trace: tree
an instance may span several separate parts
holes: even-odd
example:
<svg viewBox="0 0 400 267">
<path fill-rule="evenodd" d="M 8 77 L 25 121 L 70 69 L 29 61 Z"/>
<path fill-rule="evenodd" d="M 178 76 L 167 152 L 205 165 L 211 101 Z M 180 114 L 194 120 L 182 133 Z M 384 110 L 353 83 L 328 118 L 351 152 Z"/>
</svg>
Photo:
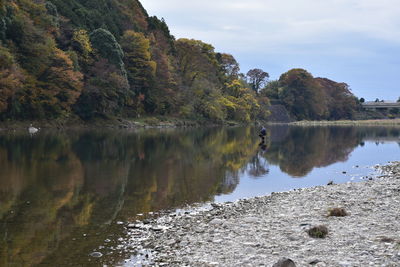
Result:
<svg viewBox="0 0 400 267">
<path fill-rule="evenodd" d="M 224 74 L 229 81 L 231 81 L 235 79 L 238 79 L 238 76 L 240 69 L 239 65 L 235 58 L 232 55 L 224 53 L 217 53 L 216 56 L 218 61 L 222 68 L 222 70 Z"/>
<path fill-rule="evenodd" d="M 326 78 L 315 78 L 315 80 L 319 85 L 325 93 L 326 102 L 329 113 L 327 118 L 332 120 L 347 119 L 352 119 L 354 114 L 358 107 L 358 101 L 356 97 L 351 93 L 349 86 L 345 83 L 340 83 L 330 80 Z"/>
<path fill-rule="evenodd" d="M 325 93 L 317 82 L 310 73 L 303 69 L 293 69 L 283 74 L 282 74 L 279 80 L 282 89 L 279 93 L 282 101 L 290 112 L 292 114 L 299 120 L 306 119 L 311 119 L 316 120 L 326 118 L 328 111 Z"/>
<path fill-rule="evenodd" d="M 182 105 L 180 109 L 181 114 L 186 114 L 193 117 L 204 118 L 216 121 L 222 121 L 226 116 L 223 105 L 218 100 L 222 93 L 221 90 L 224 84 L 221 71 L 221 67 L 218 62 L 213 46 L 198 40 L 188 39 L 180 39 L 175 42 L 176 52 L 176 58 L 175 62 L 179 79 Z"/>
<path fill-rule="evenodd" d="M 359 101 L 361 103 L 365 103 L 365 99 L 364 98 L 360 98 Z"/>
<path fill-rule="evenodd" d="M 214 47 L 211 45 L 198 40 L 188 39 L 180 39 L 176 41 L 177 59 L 178 69 L 181 75 L 182 79 L 183 86 L 186 87 L 191 88 L 197 80 L 205 79 L 214 84 L 218 84 L 220 81 L 218 76 L 220 67 L 217 60 L 216 55 L 214 51 Z"/>
<path fill-rule="evenodd" d="M 139 33 L 132 31 L 126 31 L 121 40 L 121 44 L 125 54 L 125 61 L 127 69 L 127 75 L 131 90 L 131 91 L 135 96 L 144 95 L 144 99 L 145 109 L 148 111 L 152 111 L 155 109 L 154 104 L 155 106 L 154 92 L 151 91 L 154 87 L 154 79 L 157 66 L 156 62 L 151 60 L 150 45 L 150 41 L 145 37 L 143 33 Z"/>
<path fill-rule="evenodd" d="M 80 95 L 83 88 L 83 76 L 81 72 L 74 70 L 73 62 L 66 53 L 59 49 L 55 49 L 49 68 L 44 72 L 40 78 L 43 85 L 42 87 L 47 91 L 46 93 L 54 99 L 54 109 L 60 109 L 69 112 Z M 56 113 L 51 115 L 57 115 Z"/>
<path fill-rule="evenodd" d="M 256 98 L 255 94 L 250 88 L 246 87 L 246 82 L 237 79 L 225 84 L 224 90 L 224 94 L 221 96 L 220 101 L 224 106 L 227 111 L 227 119 L 245 122 L 248 122 L 256 118 L 264 120 L 268 117 L 269 114 L 267 106 L 269 106 L 269 101 L 264 97 L 260 97 Z"/>
<path fill-rule="evenodd" d="M 95 62 L 95 63 L 89 70 L 88 80 L 75 108 L 75 112 L 83 119 L 90 119 L 97 116 L 106 116 L 113 114 L 120 114 L 126 104 L 128 95 L 127 93 L 129 85 L 126 79 L 120 72 L 115 65 L 109 64 L 108 60 L 103 58 Z"/>
<path fill-rule="evenodd" d="M 15 63 L 14 57 L 12 55 L 9 50 L 1 46 L 0 47 L 0 113 L 7 111 L 12 98 L 18 90 L 22 89 L 24 77 L 21 72 L 19 68 Z"/>
<path fill-rule="evenodd" d="M 85 58 L 87 58 L 92 51 L 93 49 L 90 40 L 89 36 L 86 30 L 81 29 L 79 30 L 74 31 L 72 39 L 72 44 L 73 48 L 79 52 Z"/>
<path fill-rule="evenodd" d="M 8 41 L 13 41 L 13 45 L 17 49 L 16 58 L 22 68 L 35 76 L 40 76 L 50 63 L 50 56 L 55 47 L 55 41 L 44 33 L 42 28 L 35 27 L 35 21 L 22 14 L 16 14 L 9 23 L 6 34 Z"/>
<path fill-rule="evenodd" d="M 265 85 L 269 77 L 269 74 L 260 69 L 252 69 L 248 71 L 247 76 L 247 77 L 249 84 L 251 84 L 253 90 L 258 94 L 259 89 Z"/>
<path fill-rule="evenodd" d="M 278 80 L 269 81 L 263 89 L 261 89 L 260 94 L 261 95 L 265 96 L 271 99 L 278 100 L 279 98 L 279 91 L 280 85 Z"/>
<path fill-rule="evenodd" d="M 126 72 L 123 60 L 124 54 L 119 44 L 112 33 L 104 29 L 100 28 L 90 33 L 90 40 L 92 44 L 93 48 L 95 48 L 101 57 L 107 59 L 110 63 L 115 65 L 120 71 L 123 76 L 126 76 Z"/>
</svg>

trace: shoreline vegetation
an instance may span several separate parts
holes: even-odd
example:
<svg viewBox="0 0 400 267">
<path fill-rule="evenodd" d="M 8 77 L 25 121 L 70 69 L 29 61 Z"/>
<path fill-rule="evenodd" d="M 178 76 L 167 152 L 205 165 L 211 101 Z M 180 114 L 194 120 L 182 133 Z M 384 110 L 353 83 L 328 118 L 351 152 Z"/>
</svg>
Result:
<svg viewBox="0 0 400 267">
<path fill-rule="evenodd" d="M 205 208 L 190 207 L 183 212 L 167 213 L 157 218 L 144 222 L 127 223 L 128 238 L 124 242 L 124 247 L 134 247 L 137 255 L 129 260 L 136 261 L 140 260 L 144 265 L 170 266 L 271 266 L 283 258 L 289 258 L 298 266 L 398 266 L 400 259 L 400 227 L 399 212 L 400 162 L 393 162 L 388 165 L 375 167 L 382 173 L 377 179 L 354 183 L 337 184 L 294 190 L 288 192 L 274 193 L 270 195 L 220 204 L 212 204 Z M 310 235 L 317 230 L 318 235 Z"/>
<path fill-rule="evenodd" d="M 242 123 L 234 121 L 226 121 L 222 123 L 217 123 L 204 120 L 195 120 L 183 119 L 175 117 L 162 116 L 152 117 L 149 116 L 136 119 L 110 118 L 93 120 L 89 122 L 82 121 L 78 118 L 62 120 L 20 121 L 6 121 L 0 122 L 0 131 L 19 130 L 27 129 L 31 124 L 42 129 L 63 129 L 86 128 L 101 129 L 99 128 L 118 129 L 153 128 L 168 128 L 187 127 L 214 126 L 235 126 L 255 124 L 256 125 L 277 125 L 300 126 L 400 126 L 400 119 L 359 120 L 318 121 L 306 121 L 284 122 L 255 121 L 251 123 Z"/>
<path fill-rule="evenodd" d="M 32 124 L 32 126 L 42 129 L 79 129 L 83 128 L 94 129 L 99 129 L 103 128 L 108 129 L 126 129 L 149 128 L 159 128 L 198 127 L 206 125 L 209 126 L 231 126 L 246 125 L 242 123 L 234 121 L 225 121 L 222 123 L 217 123 L 204 120 L 195 120 L 185 119 L 169 116 L 145 116 L 135 119 L 121 118 L 117 117 L 101 118 L 94 119 L 90 121 L 84 121 L 76 117 L 63 120 L 62 119 L 52 120 L 15 121 L 0 121 L 0 131 L 25 130 Z"/>
</svg>

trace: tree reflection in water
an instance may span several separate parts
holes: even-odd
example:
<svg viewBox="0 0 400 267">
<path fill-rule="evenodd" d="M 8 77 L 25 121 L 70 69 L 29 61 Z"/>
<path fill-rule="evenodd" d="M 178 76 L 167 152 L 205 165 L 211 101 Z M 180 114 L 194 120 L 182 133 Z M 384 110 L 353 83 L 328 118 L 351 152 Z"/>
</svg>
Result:
<svg viewBox="0 0 400 267">
<path fill-rule="evenodd" d="M 400 128 L 384 127 L 302 127 L 276 126 L 269 130 L 271 131 L 267 152 L 262 154 L 270 164 L 279 166 L 282 171 L 294 177 L 304 177 L 316 167 L 322 167 L 330 165 L 337 162 L 346 162 L 350 153 L 358 146 L 363 145 L 365 141 L 377 140 L 388 141 L 395 141 L 400 139 Z"/>
<path fill-rule="evenodd" d="M 0 236 L 0 265 L 28 266 L 40 263 L 64 261 L 69 261 L 81 263 L 76 254 L 87 255 L 94 244 L 103 237 L 89 238 L 85 241 L 73 242 L 71 237 L 81 233 L 96 235 L 99 227 L 106 225 L 117 218 L 123 220 L 134 219 L 137 214 L 162 209 L 166 209 L 192 203 L 212 200 L 215 194 L 232 192 L 238 182 L 238 172 L 254 154 L 257 148 L 251 127 L 231 129 L 181 130 L 152 130 L 133 132 L 112 131 L 100 132 L 42 133 L 33 137 L 21 133 L 0 135 Z"/>
<path fill-rule="evenodd" d="M 228 194 L 234 190 L 245 173 L 254 178 L 265 178 L 268 174 L 270 165 L 279 165 L 281 170 L 295 177 L 304 176 L 316 167 L 326 166 L 339 161 L 345 161 L 354 148 L 366 141 L 377 140 L 381 142 L 389 139 L 398 141 L 400 134 L 397 128 L 328 127 L 294 127 L 281 126 L 269 128 L 265 146 L 258 145 L 257 129 L 251 127 L 167 130 L 107 131 L 42 132 L 32 137 L 24 133 L 0 134 L 0 266 L 29 266 L 41 263 L 54 265 L 66 263 L 88 265 L 87 255 L 112 234 L 121 235 L 121 229 L 110 223 L 117 220 L 135 220 L 137 214 L 177 207 L 196 202 L 212 201 L 217 194 Z M 116 257 L 111 255 L 103 258 Z"/>
</svg>

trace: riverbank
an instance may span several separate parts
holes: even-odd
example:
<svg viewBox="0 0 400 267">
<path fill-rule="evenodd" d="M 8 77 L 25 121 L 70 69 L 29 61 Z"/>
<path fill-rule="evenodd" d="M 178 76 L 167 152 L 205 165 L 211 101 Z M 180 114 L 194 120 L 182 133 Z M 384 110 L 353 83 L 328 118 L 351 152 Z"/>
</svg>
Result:
<svg viewBox="0 0 400 267">
<path fill-rule="evenodd" d="M 307 126 L 400 126 L 400 119 L 383 119 L 381 120 L 349 120 L 327 121 L 299 121 L 288 123 L 288 125 Z"/>
<path fill-rule="evenodd" d="M 134 248 L 141 253 L 126 262 L 127 265 L 140 262 L 147 264 L 174 266 L 271 266 L 282 258 L 290 258 L 299 266 L 398 266 L 400 258 L 400 161 L 387 166 L 379 167 L 385 173 L 376 180 L 357 183 L 350 183 L 295 190 L 252 199 L 217 205 L 168 214 L 149 221 L 132 223 L 127 226 L 129 234 L 124 246 Z M 325 225 L 329 234 L 324 238 L 311 238 L 306 231 L 316 225 Z M 327 216 L 331 208 L 344 208 L 348 215 L 344 217 Z"/>
<path fill-rule="evenodd" d="M 118 118 L 119 117 L 99 118 L 93 119 L 89 121 L 84 121 L 77 117 L 61 119 L 49 120 L 23 121 L 6 121 L 0 122 L 0 131 L 3 130 L 11 131 L 16 130 L 25 130 L 32 124 L 34 127 L 42 129 L 74 129 L 89 128 L 97 129 L 101 128 L 112 129 L 125 129 L 148 128 L 164 128 L 187 127 L 197 127 L 206 125 L 209 126 L 236 126 L 241 124 L 239 122 L 229 121 L 218 123 L 202 120 L 191 120 L 174 117 L 164 116 L 158 116 L 150 117 L 151 116 L 134 119 Z"/>
<path fill-rule="evenodd" d="M 154 128 L 196 127 L 207 125 L 208 126 L 233 126 L 246 125 L 242 123 L 234 121 L 227 121 L 218 123 L 205 120 L 191 120 L 168 116 L 149 116 L 135 119 L 130 119 L 114 117 L 104 118 L 98 118 L 88 121 L 84 121 L 77 117 L 51 120 L 21 121 L 6 121 L 0 122 L 0 130 L 25 130 L 32 124 L 34 127 L 44 129 L 59 129 L 90 128 L 97 129 L 101 128 L 116 129 Z M 283 125 L 306 126 L 396 126 L 400 126 L 400 119 L 385 119 L 383 120 L 356 120 L 352 121 L 348 120 L 330 121 L 299 121 L 287 123 L 283 123 L 263 121 L 254 121 L 249 124 L 262 125 Z"/>
</svg>

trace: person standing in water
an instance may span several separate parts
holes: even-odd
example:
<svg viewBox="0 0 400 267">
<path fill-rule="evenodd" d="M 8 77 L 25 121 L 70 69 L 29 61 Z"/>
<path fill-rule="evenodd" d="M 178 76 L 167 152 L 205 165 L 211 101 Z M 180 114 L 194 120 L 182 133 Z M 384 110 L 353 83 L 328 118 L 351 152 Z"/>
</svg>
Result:
<svg viewBox="0 0 400 267">
<path fill-rule="evenodd" d="M 262 140 L 262 143 L 266 142 L 265 141 L 266 132 L 266 128 L 264 127 L 263 126 L 260 132 L 259 136 Z"/>
</svg>

